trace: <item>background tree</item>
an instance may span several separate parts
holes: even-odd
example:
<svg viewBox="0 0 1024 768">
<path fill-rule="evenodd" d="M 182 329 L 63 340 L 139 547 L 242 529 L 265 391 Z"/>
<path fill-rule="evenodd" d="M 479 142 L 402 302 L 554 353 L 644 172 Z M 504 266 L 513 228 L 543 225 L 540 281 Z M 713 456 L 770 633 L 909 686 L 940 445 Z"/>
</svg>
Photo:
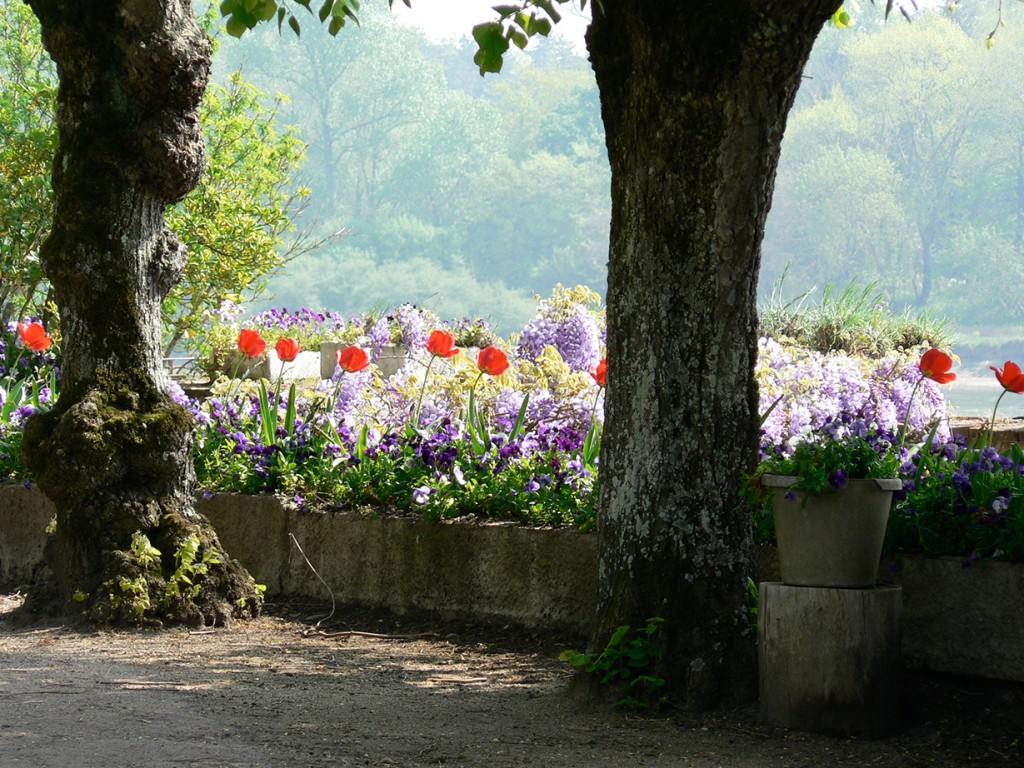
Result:
<svg viewBox="0 0 1024 768">
<path fill-rule="evenodd" d="M 53 170 L 54 210 L 51 229 L 40 250 L 40 261 L 59 312 L 63 338 L 61 391 L 55 409 L 27 421 L 22 454 L 40 489 L 55 503 L 56 532 L 48 541 L 45 557 L 54 579 L 53 596 L 69 615 L 85 613 L 96 621 L 137 622 L 156 618 L 210 625 L 259 611 L 258 594 L 250 576 L 223 551 L 210 524 L 193 509 L 194 472 L 189 459 L 192 422 L 186 410 L 171 400 L 161 363 L 160 304 L 182 273 L 188 252 L 165 226 L 164 211 L 199 183 L 204 165 L 198 111 L 209 73 L 210 44 L 185 0 L 100 0 L 86 4 L 71 0 L 33 0 L 29 4 L 41 24 L 42 39 L 59 72 L 56 120 L 59 136 Z M 188 549 L 209 567 L 204 575 L 193 573 L 195 590 L 174 588 L 179 556 Z M 46 595 L 39 587 L 29 596 L 37 606 Z"/>
<path fill-rule="evenodd" d="M 49 171 L 53 156 L 52 130 L 54 93 L 52 67 L 40 43 L 38 25 L 32 22 L 31 11 L 21 3 L 5 0 L 0 6 L 0 73 L 6 85 L 0 93 L 0 180 L 8 192 L 0 201 L 0 322 L 6 323 L 16 318 L 35 313 L 49 320 L 45 290 L 39 292 L 44 279 L 38 256 L 39 247 L 49 229 L 52 199 L 49 182 Z"/>
<path fill-rule="evenodd" d="M 1020 281 L 1024 267 L 1020 243 L 1022 114 L 1021 90 L 1011 74 L 1024 49 L 1024 34 L 1017 24 L 1001 28 L 990 50 L 983 42 L 997 15 L 996 2 L 970 3 L 975 20 L 965 26 L 988 25 L 983 33 L 963 31 L 963 7 L 952 15 L 922 11 L 911 24 L 863 25 L 824 34 L 809 61 L 806 80 L 787 126 L 773 208 L 767 224 L 761 285 L 764 291 L 786 270 L 789 296 L 824 284 L 843 285 L 855 277 L 864 282 L 877 281 L 897 306 L 915 305 L 952 319 L 965 337 L 1010 331 L 1023 320 L 1021 301 L 1003 286 Z"/>
<path fill-rule="evenodd" d="M 266 288 L 266 278 L 290 259 L 316 246 L 306 232 L 295 233 L 294 219 L 301 214 L 309 190 L 292 182 L 303 157 L 304 147 L 292 128 L 280 128 L 275 105 L 237 73 L 226 75 L 226 85 L 212 84 L 199 113 L 207 145 L 208 163 L 198 188 L 167 212 L 169 224 L 191 253 L 181 280 L 163 302 L 163 351 L 168 354 L 180 341 L 202 328 L 204 310 L 217 307 L 224 297 L 257 296 Z M 52 224 L 53 193 L 48 179 L 58 139 L 53 117 L 58 85 L 56 69 L 40 43 L 39 24 L 28 7 L 17 0 L 0 0 L 0 68 L 8 85 L 0 96 L 0 177 L 12 193 L 0 200 L 0 320 L 10 321 L 33 313 L 51 321 L 50 289 L 39 262 L 39 249 Z"/>
<path fill-rule="evenodd" d="M 295 222 L 305 209 L 310 189 L 293 181 L 306 149 L 292 127 L 280 128 L 276 104 L 268 105 L 265 95 L 234 72 L 226 85 L 210 84 L 200 110 L 207 155 L 207 168 L 197 188 L 167 213 L 168 224 L 188 248 L 189 255 L 182 277 L 163 302 L 164 351 L 168 354 L 180 343 L 201 334 L 208 321 L 204 313 L 217 308 L 224 299 L 258 298 L 266 291 L 269 278 L 294 258 L 314 251 L 323 241 L 312 236 L 307 225 L 297 233 Z"/>
</svg>

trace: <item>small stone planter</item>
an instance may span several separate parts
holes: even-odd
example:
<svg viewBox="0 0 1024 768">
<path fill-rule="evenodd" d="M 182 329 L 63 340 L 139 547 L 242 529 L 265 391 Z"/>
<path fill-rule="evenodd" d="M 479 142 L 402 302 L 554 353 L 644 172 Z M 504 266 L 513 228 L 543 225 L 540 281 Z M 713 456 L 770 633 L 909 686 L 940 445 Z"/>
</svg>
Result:
<svg viewBox="0 0 1024 768">
<path fill-rule="evenodd" d="M 405 345 L 395 345 L 383 348 L 380 356 L 373 363 L 385 378 L 390 378 L 405 365 L 407 358 L 407 351 Z M 337 352 L 349 346 L 346 342 L 322 342 L 320 348 L 320 379 L 329 379 L 333 377 L 337 367 Z"/>
<path fill-rule="evenodd" d="M 258 380 L 262 378 L 270 379 L 270 352 L 265 352 L 257 357 L 250 357 L 237 350 L 232 350 L 227 353 L 214 353 L 212 368 L 216 375 L 223 374 L 231 378 Z"/>
<path fill-rule="evenodd" d="M 316 379 L 320 372 L 320 352 L 300 352 L 294 361 L 282 363 L 274 350 L 268 349 L 264 354 L 256 358 L 251 358 L 238 351 L 233 351 L 227 355 L 214 357 L 214 370 L 227 376 L 253 380 L 264 379 L 276 382 L 284 371 L 283 381 L 292 381 L 306 379 Z"/>
</svg>

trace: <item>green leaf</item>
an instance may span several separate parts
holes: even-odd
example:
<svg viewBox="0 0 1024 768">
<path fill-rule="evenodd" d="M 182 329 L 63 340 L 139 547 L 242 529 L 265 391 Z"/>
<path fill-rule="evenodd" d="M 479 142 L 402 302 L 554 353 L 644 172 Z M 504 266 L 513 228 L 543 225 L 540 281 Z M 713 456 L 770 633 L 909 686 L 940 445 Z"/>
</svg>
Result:
<svg viewBox="0 0 1024 768">
<path fill-rule="evenodd" d="M 552 3 L 548 0 L 535 0 L 535 4 L 543 9 L 549 16 L 552 22 L 557 23 L 561 20 L 561 16 Z"/>
<path fill-rule="evenodd" d="M 513 43 L 520 49 L 523 50 L 527 47 L 529 39 L 525 33 L 510 28 L 508 32 L 509 37 Z"/>
<path fill-rule="evenodd" d="M 510 443 L 516 440 L 522 430 L 529 401 L 529 394 L 527 391 L 520 408 L 516 420 L 509 436 L 509 441 Z"/>
<path fill-rule="evenodd" d="M 225 27 L 228 34 L 239 39 L 250 28 L 239 14 L 233 14 L 226 21 Z"/>
<path fill-rule="evenodd" d="M 364 458 L 368 445 L 368 426 L 364 424 L 360 431 L 355 447 L 355 453 L 357 458 L 361 460 Z"/>
<path fill-rule="evenodd" d="M 472 29 L 473 36 L 478 45 L 478 50 L 474 57 L 474 61 L 478 66 L 482 76 L 487 72 L 500 72 L 503 62 L 503 54 L 509 49 L 509 42 L 505 37 L 502 25 L 497 22 L 490 22 L 477 25 Z"/>
<path fill-rule="evenodd" d="M 508 4 L 506 5 L 501 5 L 493 6 L 491 9 L 498 13 L 502 20 L 514 15 L 522 10 L 522 5 L 517 5 Z"/>
<path fill-rule="evenodd" d="M 331 18 L 328 30 L 332 36 L 336 36 L 338 32 L 345 26 L 345 20 L 344 16 L 339 17 L 335 16 Z"/>
<path fill-rule="evenodd" d="M 293 436 L 296 418 L 296 402 L 297 398 L 296 385 L 294 382 L 290 386 L 286 411 L 285 428 L 289 437 Z"/>
<path fill-rule="evenodd" d="M 273 0 L 263 0 L 254 10 L 254 18 L 258 21 L 268 21 L 277 13 L 278 9 L 277 3 Z"/>
<path fill-rule="evenodd" d="M 620 645 L 622 641 L 630 629 L 629 625 L 618 626 L 608 642 L 608 647 L 612 648 Z"/>
<path fill-rule="evenodd" d="M 549 20 L 541 18 L 535 18 L 532 22 L 533 33 L 539 34 L 545 37 L 549 35 L 552 28 L 552 24 Z"/>
<path fill-rule="evenodd" d="M 294 16 L 290 16 L 288 20 L 289 25 L 297 37 L 301 36 L 300 24 Z"/>
<path fill-rule="evenodd" d="M 318 14 L 320 22 L 324 22 L 331 15 L 334 4 L 334 0 L 326 0 L 320 8 Z"/>
</svg>

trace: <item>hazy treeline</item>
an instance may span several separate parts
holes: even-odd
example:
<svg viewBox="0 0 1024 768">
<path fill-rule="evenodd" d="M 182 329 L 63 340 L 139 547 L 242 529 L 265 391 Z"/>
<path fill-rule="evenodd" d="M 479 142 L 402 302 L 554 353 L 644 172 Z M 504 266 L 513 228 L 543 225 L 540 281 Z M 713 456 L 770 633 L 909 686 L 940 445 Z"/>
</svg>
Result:
<svg viewBox="0 0 1024 768">
<path fill-rule="evenodd" d="M 563 41 L 541 40 L 525 54 L 510 58 L 504 73 L 481 80 L 472 63 L 472 48 L 433 44 L 376 6 L 369 6 L 359 29 L 346 29 L 336 40 L 311 27 L 300 38 L 268 28 L 243 41 L 225 43 L 218 60 L 220 72 L 239 66 L 258 86 L 288 95 L 281 118 L 296 125 L 309 149 L 303 179 L 312 189 L 309 211 L 321 232 L 348 229 L 348 236 L 291 264 L 272 284 L 276 304 L 322 306 L 347 312 L 407 301 L 420 302 L 444 315 L 483 314 L 512 331 L 533 309 L 532 293 L 547 294 L 555 283 L 585 283 L 604 293 L 609 209 L 608 170 L 596 88 L 587 60 Z M 883 25 L 878 11 L 865 5 L 853 29 L 826 29 L 819 39 L 789 123 L 763 252 L 762 294 L 789 268 L 783 291 L 792 296 L 816 286 L 878 281 L 896 306 L 924 307 L 967 328 L 1010 329 L 1024 321 L 1024 292 L 1009 289 L 1024 278 L 1024 91 L 1018 75 L 1024 55 L 1024 14 L 1011 7 L 991 49 L 984 43 L 997 18 L 996 0 L 977 0 L 954 12 L 923 12 L 907 23 L 897 16 Z"/>
<path fill-rule="evenodd" d="M 959 328 L 1013 331 L 1024 319 L 1024 292 L 1018 290 L 1024 276 L 1024 93 L 1019 66 L 1024 57 L 1024 15 L 1017 10 L 996 33 L 991 50 L 984 44 L 997 19 L 996 2 L 971 2 L 952 13 L 921 13 L 910 24 L 897 17 L 883 27 L 866 10 L 853 30 L 827 30 L 818 40 L 786 132 L 775 195 L 764 244 L 762 293 L 789 267 L 786 281 L 790 294 L 830 282 L 842 286 L 851 280 L 878 281 L 897 306 L 921 307 L 949 317 Z"/>
<path fill-rule="evenodd" d="M 279 36 L 274 24 L 239 42 L 226 40 L 216 65 L 221 72 L 240 66 L 245 76 L 267 91 L 284 93 L 290 101 L 281 107 L 281 120 L 296 124 L 308 147 L 303 181 L 312 189 L 308 214 L 322 234 L 347 229 L 348 235 L 292 263 L 272 284 L 275 305 L 325 307 L 349 313 L 408 301 L 422 304 L 444 316 L 483 315 L 509 331 L 519 328 L 535 309 L 534 292 L 547 295 L 556 283 L 586 283 L 604 292 L 607 255 L 610 180 L 594 79 L 587 61 L 561 40 L 546 40 L 527 55 L 512 58 L 501 75 L 480 79 L 469 47 L 431 44 L 419 31 L 399 24 L 381 4 L 365 5 L 360 15 L 362 24 L 331 38 L 312 25 L 298 40 L 287 28 Z"/>
</svg>

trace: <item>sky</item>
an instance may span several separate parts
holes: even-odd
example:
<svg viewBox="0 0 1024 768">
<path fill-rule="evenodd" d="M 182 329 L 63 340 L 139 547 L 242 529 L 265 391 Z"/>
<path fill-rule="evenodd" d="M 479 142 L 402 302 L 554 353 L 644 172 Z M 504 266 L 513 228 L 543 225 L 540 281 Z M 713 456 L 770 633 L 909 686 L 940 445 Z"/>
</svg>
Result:
<svg viewBox="0 0 1024 768">
<path fill-rule="evenodd" d="M 412 8 L 405 7 L 403 0 L 395 0 L 392 11 L 400 21 L 420 28 L 435 42 L 461 37 L 470 38 L 473 25 L 497 19 L 497 14 L 492 10 L 493 6 L 501 4 L 502 0 L 411 0 Z M 574 1 L 557 7 L 563 19 L 555 25 L 551 36 L 565 37 L 582 53 L 585 49 L 583 38 L 589 19 L 590 3 L 584 16 L 580 11 L 578 3 Z"/>
</svg>

